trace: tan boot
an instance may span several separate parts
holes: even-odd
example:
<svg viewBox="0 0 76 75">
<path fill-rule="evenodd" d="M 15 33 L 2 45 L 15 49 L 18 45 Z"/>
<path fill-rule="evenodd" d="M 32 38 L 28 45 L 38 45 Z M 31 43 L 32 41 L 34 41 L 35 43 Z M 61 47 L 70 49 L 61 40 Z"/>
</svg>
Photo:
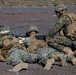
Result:
<svg viewBox="0 0 76 75">
<path fill-rule="evenodd" d="M 65 56 L 61 55 L 58 57 L 60 58 L 62 67 L 67 66 L 67 64 Z"/>
<path fill-rule="evenodd" d="M 72 64 L 75 65 L 76 65 L 76 58 L 73 58 L 72 60 Z"/>
<path fill-rule="evenodd" d="M 63 51 L 64 53 L 70 56 L 75 54 L 74 53 L 71 49 L 70 49 L 66 47 L 63 49 Z"/>
<path fill-rule="evenodd" d="M 74 52 L 74 56 L 76 56 L 76 49 Z"/>
<path fill-rule="evenodd" d="M 53 53 L 52 56 L 54 59 L 59 61 L 60 60 L 61 61 L 61 65 L 64 66 L 66 66 L 67 65 L 65 56 L 60 54 L 57 54 Z"/>
<path fill-rule="evenodd" d="M 24 69 L 28 68 L 28 64 L 26 63 L 19 63 L 19 64 L 12 68 L 13 73 L 14 72 L 18 72 L 22 69 Z"/>
<path fill-rule="evenodd" d="M 54 58 L 52 58 L 48 60 L 47 61 L 44 69 L 50 70 L 52 65 L 52 63 L 53 65 L 55 61 Z"/>
</svg>

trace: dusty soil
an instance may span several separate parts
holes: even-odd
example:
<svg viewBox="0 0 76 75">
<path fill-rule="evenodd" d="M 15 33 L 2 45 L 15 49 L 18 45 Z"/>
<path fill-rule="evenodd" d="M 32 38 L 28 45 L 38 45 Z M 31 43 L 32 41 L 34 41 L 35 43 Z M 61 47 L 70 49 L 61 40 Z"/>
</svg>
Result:
<svg viewBox="0 0 76 75">
<path fill-rule="evenodd" d="M 76 66 L 72 66 L 74 65 L 69 64 L 65 67 L 63 67 L 59 66 L 59 63 L 57 62 L 51 67 L 53 68 L 49 70 L 45 70 L 44 67 L 40 66 L 42 65 L 34 64 L 29 64 L 29 65 L 28 69 L 21 70 L 20 72 L 16 73 L 9 71 L 12 67 L 12 66 L 5 64 L 7 63 L 1 62 L 0 63 L 0 75 L 17 75 L 15 74 L 22 75 L 76 75 Z"/>
<path fill-rule="evenodd" d="M 43 35 L 47 33 L 51 28 L 53 28 L 56 22 L 57 18 L 54 12 L 54 8 L 53 10 L 54 7 L 48 8 L 50 7 L 42 7 L 44 8 L 36 7 L 27 7 L 25 8 L 0 8 L 0 25 L 4 26 L 8 26 L 11 30 L 11 32 L 15 35 L 20 36 L 24 36 L 26 31 L 27 31 L 28 24 L 29 25 L 37 25 L 40 30 L 40 34 L 44 34 Z M 76 66 L 74 66 L 71 64 L 69 64 L 65 67 L 61 67 L 57 61 L 52 67 L 52 69 L 48 71 L 44 69 L 41 65 L 35 64 L 29 64 L 29 68 L 26 70 L 22 70 L 18 73 L 17 74 L 20 75 L 76 75 Z M 17 73 L 11 72 L 9 70 L 10 68 L 11 70 L 12 66 L 6 64 L 6 62 L 0 62 L 0 75 L 17 75 L 15 74 Z M 76 13 L 76 7 L 70 7 L 69 10 Z"/>
</svg>

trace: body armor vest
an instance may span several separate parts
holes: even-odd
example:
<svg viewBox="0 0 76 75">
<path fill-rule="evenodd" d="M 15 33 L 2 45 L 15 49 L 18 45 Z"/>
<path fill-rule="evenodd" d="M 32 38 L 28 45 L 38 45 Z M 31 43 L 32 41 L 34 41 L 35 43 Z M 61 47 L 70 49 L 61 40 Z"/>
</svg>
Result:
<svg viewBox="0 0 76 75">
<path fill-rule="evenodd" d="M 65 15 L 69 16 L 72 22 L 70 25 L 66 26 L 67 32 L 69 32 L 65 34 L 64 32 L 63 34 L 63 29 L 60 31 L 60 35 L 64 35 L 69 36 L 72 40 L 76 40 L 76 15 L 73 13 L 69 13 Z"/>
<path fill-rule="evenodd" d="M 67 26 L 68 34 L 71 33 L 69 34 L 74 34 L 72 33 L 76 32 L 76 15 L 72 13 L 71 14 L 67 14 L 70 18 L 72 22 L 73 23 Z"/>
</svg>

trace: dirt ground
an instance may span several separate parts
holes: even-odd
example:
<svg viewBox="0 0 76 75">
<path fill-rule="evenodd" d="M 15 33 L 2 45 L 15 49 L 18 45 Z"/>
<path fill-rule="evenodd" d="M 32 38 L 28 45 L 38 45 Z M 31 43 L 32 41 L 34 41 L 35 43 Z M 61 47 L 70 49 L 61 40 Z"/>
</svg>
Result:
<svg viewBox="0 0 76 75">
<path fill-rule="evenodd" d="M 54 12 L 53 13 L 54 9 L 53 8 L 55 7 L 48 8 L 50 7 L 46 8 L 48 7 L 39 8 L 41 7 L 37 8 L 38 7 L 33 8 L 35 7 L 32 8 L 28 7 L 30 8 L 25 7 L 27 8 L 6 8 L 8 9 L 4 8 L 0 8 L 0 25 L 4 26 L 8 26 L 13 34 L 19 36 L 24 36 L 26 31 L 27 31 L 28 24 L 29 25 L 37 25 L 40 30 L 39 29 L 41 35 L 42 34 L 46 34 L 50 29 L 54 27 L 54 25 L 56 22 L 57 18 Z M 66 67 L 61 67 L 59 63 L 57 62 L 53 65 L 51 70 L 48 71 L 44 69 L 41 65 L 35 64 L 29 64 L 29 65 L 28 69 L 24 70 L 22 70 L 18 73 L 16 73 L 9 71 L 12 67 L 12 66 L 6 64 L 6 62 L 0 62 L 0 75 L 76 75 L 76 66 L 73 66 L 73 65 L 69 63 Z M 76 7 L 70 7 L 70 9 L 68 9 L 76 13 Z"/>
<path fill-rule="evenodd" d="M 21 70 L 20 72 L 16 73 L 9 71 L 12 67 L 13 66 L 8 65 L 4 62 L 0 62 L 0 75 L 76 75 L 76 66 L 74 66 L 70 64 L 69 64 L 65 67 L 61 67 L 59 63 L 57 61 L 53 66 L 52 64 L 52 69 L 48 70 L 45 70 L 44 67 L 40 66 L 42 65 L 34 64 L 29 64 L 29 65 L 28 69 Z"/>
</svg>

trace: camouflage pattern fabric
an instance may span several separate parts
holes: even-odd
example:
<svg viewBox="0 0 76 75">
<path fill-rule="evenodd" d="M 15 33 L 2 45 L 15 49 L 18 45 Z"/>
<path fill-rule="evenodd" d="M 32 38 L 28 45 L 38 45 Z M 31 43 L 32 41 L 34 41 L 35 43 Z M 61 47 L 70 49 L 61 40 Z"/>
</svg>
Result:
<svg viewBox="0 0 76 75">
<path fill-rule="evenodd" d="M 46 48 L 45 46 L 45 48 L 41 48 L 36 51 L 37 55 L 38 53 L 38 58 L 39 62 L 37 63 L 42 64 L 46 64 L 46 61 L 49 59 L 53 58 L 52 55 L 53 54 L 61 55 L 65 56 L 65 58 L 67 62 L 71 62 L 71 60 L 75 57 L 73 56 L 69 56 L 63 53 L 64 52 L 59 52 L 59 51 L 50 47 Z"/>
<path fill-rule="evenodd" d="M 23 50 L 18 48 L 13 48 L 15 49 L 10 50 L 8 54 L 8 64 L 10 64 L 14 66 L 15 65 L 16 65 L 21 62 L 25 62 L 32 63 L 37 61 L 37 55 L 36 54 L 32 54 L 31 52 L 31 54 Z"/>
<path fill-rule="evenodd" d="M 21 62 L 32 63 L 34 63 L 45 64 L 47 60 L 52 58 L 52 52 L 55 52 L 55 50 L 51 48 L 41 48 L 38 50 L 36 51 L 39 51 L 34 54 L 35 53 L 29 53 L 21 49 L 16 48 L 11 50 L 10 50 L 8 54 L 8 64 L 10 64 L 14 66 L 15 65 L 16 65 Z"/>
<path fill-rule="evenodd" d="M 59 4 L 55 7 L 55 11 L 60 12 L 61 10 L 68 9 L 66 8 L 68 7 L 63 4 Z"/>
<path fill-rule="evenodd" d="M 55 54 L 63 54 L 59 52 L 55 49 L 47 47 L 47 49 L 45 46 L 44 48 L 40 48 L 36 50 L 35 54 L 38 54 L 38 57 L 37 55 L 39 62 L 37 63 L 45 65 L 47 60 L 52 58 L 52 54 L 54 53 Z"/>
<path fill-rule="evenodd" d="M 37 26 L 32 25 L 28 27 L 28 29 L 27 33 L 31 33 L 29 32 L 34 31 L 38 33 L 39 33 L 39 30 Z"/>
<path fill-rule="evenodd" d="M 57 49 L 61 50 L 66 46 L 72 47 L 73 43 L 71 39 L 70 38 L 65 36 L 66 37 L 61 38 L 63 37 L 59 37 L 52 39 L 58 32 L 60 32 L 61 29 L 63 29 L 65 33 L 67 33 L 66 26 L 67 26 L 72 23 L 70 18 L 68 17 L 70 16 L 65 15 L 67 16 L 62 16 L 57 22 L 54 28 L 50 30 L 48 34 L 46 36 L 47 42 L 49 42 L 51 44 L 49 45 Z M 49 39 L 48 40 L 48 38 L 49 38 Z M 58 40 L 58 38 L 59 38 L 59 39 Z M 54 39 L 55 39 L 55 40 L 54 41 Z"/>
<path fill-rule="evenodd" d="M 8 34 L 7 38 L 6 38 L 0 42 L 0 45 L 1 49 L 0 47 L 1 51 L 1 55 L 7 60 L 8 56 L 8 52 L 13 45 L 14 42 L 17 42 L 17 38 L 13 37 L 15 36 L 9 35 Z"/>
<path fill-rule="evenodd" d="M 0 46 L 4 45 L 3 44 L 3 42 L 5 39 L 0 38 Z M 12 35 L 8 35 L 6 39 L 13 39 L 13 36 Z"/>
<path fill-rule="evenodd" d="M 10 34 L 10 29 L 7 27 L 0 27 L 0 60 L 5 61 L 6 59 L 7 60 L 8 55 L 8 51 L 13 45 L 15 40 L 16 41 L 18 40 L 13 36 Z M 14 41 L 13 42 L 13 40 L 14 40 Z M 2 57 L 3 57 L 3 58 L 2 59 Z M 4 59 L 5 59 L 5 60 L 4 60 Z"/>
<path fill-rule="evenodd" d="M 41 48 L 38 50 L 36 51 L 39 51 L 35 54 L 33 53 L 29 53 L 19 48 L 15 48 L 11 50 L 10 50 L 8 54 L 9 58 L 8 56 L 8 62 L 7 60 L 8 64 L 10 64 L 14 66 L 20 63 L 20 62 L 33 63 L 46 64 L 46 62 L 47 60 L 52 58 L 52 53 L 58 54 L 62 54 L 66 56 L 64 57 L 68 58 L 66 59 L 70 61 L 71 60 L 71 56 L 67 56 L 64 54 L 59 52 L 52 48 Z M 69 60 L 69 58 L 70 58 L 70 59 Z"/>
<path fill-rule="evenodd" d="M 51 46 L 59 50 L 60 51 L 62 51 L 63 50 L 65 46 L 70 47 L 73 45 L 72 42 L 73 41 L 69 38 L 64 36 L 58 36 L 60 37 L 50 39 L 48 43 L 49 45 L 50 46 Z"/>
<path fill-rule="evenodd" d="M 71 20 L 68 16 L 64 16 L 60 18 L 57 22 L 54 28 L 49 31 L 49 34 L 48 32 L 46 36 L 49 37 L 54 37 L 56 33 L 57 34 L 62 28 L 64 29 L 66 24 L 66 26 L 70 24 L 71 24 Z"/>
</svg>

